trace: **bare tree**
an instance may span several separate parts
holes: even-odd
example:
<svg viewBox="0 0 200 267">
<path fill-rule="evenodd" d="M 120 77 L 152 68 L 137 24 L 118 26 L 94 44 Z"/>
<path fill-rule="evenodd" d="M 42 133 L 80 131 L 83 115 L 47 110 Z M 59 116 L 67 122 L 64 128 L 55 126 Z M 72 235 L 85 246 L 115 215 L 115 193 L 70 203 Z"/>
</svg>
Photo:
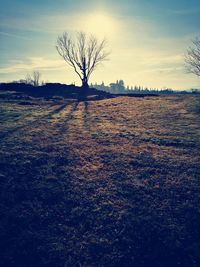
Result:
<svg viewBox="0 0 200 267">
<path fill-rule="evenodd" d="M 192 42 L 192 46 L 189 47 L 185 56 L 185 60 L 187 69 L 189 73 L 192 73 L 198 76 L 200 76 L 200 37 L 196 37 Z"/>
<path fill-rule="evenodd" d="M 31 74 L 27 74 L 25 80 L 27 84 L 32 84 L 34 86 L 38 86 L 40 85 L 41 73 L 38 71 L 32 71 L 34 72 L 30 75 Z"/>
<path fill-rule="evenodd" d="M 41 75 L 39 71 L 34 71 L 32 75 L 33 85 L 35 86 L 39 86 L 40 82 Z"/>
<path fill-rule="evenodd" d="M 107 59 L 108 53 L 105 48 L 106 47 L 106 43 L 105 39 L 99 41 L 96 37 L 92 35 L 88 36 L 85 33 L 81 32 L 76 33 L 74 37 L 65 32 L 60 36 L 58 37 L 57 42 L 56 48 L 61 57 L 72 67 L 81 80 L 83 88 L 88 88 L 88 81 L 92 73 L 100 63 Z"/>
<path fill-rule="evenodd" d="M 27 74 L 25 78 L 25 83 L 28 84 L 32 84 L 32 79 L 30 74 Z"/>
</svg>

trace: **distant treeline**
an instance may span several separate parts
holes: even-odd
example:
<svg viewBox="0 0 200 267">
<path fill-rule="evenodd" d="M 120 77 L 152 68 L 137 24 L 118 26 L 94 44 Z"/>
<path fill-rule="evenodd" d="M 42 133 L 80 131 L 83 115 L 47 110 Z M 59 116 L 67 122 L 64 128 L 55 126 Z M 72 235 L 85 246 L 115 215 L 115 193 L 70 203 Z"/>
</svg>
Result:
<svg viewBox="0 0 200 267">
<path fill-rule="evenodd" d="M 37 85 L 33 85 L 36 83 L 31 83 L 26 80 L 18 80 L 20 81 L 15 81 L 8 83 L 0 83 L 0 90 L 9 91 L 13 91 L 23 93 L 23 94 L 35 97 L 50 97 L 73 98 L 78 98 L 82 96 L 84 91 L 82 87 L 75 86 L 73 83 L 69 85 L 57 83 L 47 83 L 41 82 Z M 186 94 L 187 93 L 200 94 L 200 89 L 191 89 L 187 91 L 176 91 L 168 88 L 164 89 L 148 88 L 140 86 L 132 86 L 130 87 L 125 85 L 123 80 L 117 80 L 116 83 L 112 83 L 108 86 L 103 83 L 99 85 L 95 83 L 90 85 L 90 88 L 87 89 L 87 96 L 95 95 L 101 98 L 113 97 L 116 95 L 123 95 L 125 94 L 131 96 L 138 96 L 166 94 L 182 93 Z M 0 95 L 1 99 L 4 95 Z"/>
<path fill-rule="evenodd" d="M 149 88 L 141 86 L 125 86 L 125 84 L 123 80 L 118 80 L 114 83 L 110 83 L 109 85 L 105 85 L 103 81 L 101 84 L 94 83 L 96 84 L 91 84 L 90 86 L 95 88 L 101 90 L 111 93 L 118 94 L 137 94 L 135 93 L 142 94 L 142 93 L 146 94 L 150 93 L 151 94 L 165 94 L 182 93 L 200 93 L 200 89 L 192 89 L 185 91 L 177 91 L 170 88 L 165 88 L 161 89 L 155 88 Z"/>
</svg>

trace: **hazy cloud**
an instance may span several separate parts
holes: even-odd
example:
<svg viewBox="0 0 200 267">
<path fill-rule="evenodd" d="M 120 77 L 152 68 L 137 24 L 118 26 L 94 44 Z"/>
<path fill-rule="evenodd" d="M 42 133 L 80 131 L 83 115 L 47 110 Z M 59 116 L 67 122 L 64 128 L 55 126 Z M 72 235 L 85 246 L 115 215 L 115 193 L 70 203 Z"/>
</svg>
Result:
<svg viewBox="0 0 200 267">
<path fill-rule="evenodd" d="M 31 39 L 25 36 L 20 35 L 7 32 L 0 31 L 0 35 L 12 37 L 23 39 L 29 40 Z"/>
<path fill-rule="evenodd" d="M 61 70 L 64 68 L 66 68 L 66 64 L 61 60 L 57 59 L 57 60 L 52 59 L 48 59 L 40 57 L 31 57 L 24 60 L 11 60 L 7 66 L 4 66 L 0 68 L 0 74 L 11 73 L 23 71 L 30 71 L 35 69 L 42 70 Z"/>
</svg>

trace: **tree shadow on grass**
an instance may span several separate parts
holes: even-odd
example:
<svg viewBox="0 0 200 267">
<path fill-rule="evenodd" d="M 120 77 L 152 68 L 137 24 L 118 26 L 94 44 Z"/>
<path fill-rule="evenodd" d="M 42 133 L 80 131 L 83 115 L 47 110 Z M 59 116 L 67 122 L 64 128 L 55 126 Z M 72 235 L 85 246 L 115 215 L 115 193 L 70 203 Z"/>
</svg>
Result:
<svg viewBox="0 0 200 267">
<path fill-rule="evenodd" d="M 42 120 L 47 119 L 52 119 L 53 116 L 59 113 L 66 108 L 67 105 L 69 105 L 69 103 L 66 103 L 51 111 L 46 115 L 41 115 L 43 116 L 38 115 L 38 118 L 34 119 L 29 122 L 19 126 L 17 126 L 11 129 L 9 129 L 5 132 L 3 132 L 0 134 L 0 138 L 1 140 L 8 137 L 16 132 L 17 132 L 27 127 L 31 126 L 35 126 L 35 124 L 36 124 Z"/>
<path fill-rule="evenodd" d="M 79 106 L 80 101 L 77 101 L 73 103 L 72 102 L 71 109 L 67 115 L 63 120 L 61 126 L 60 133 L 67 133 L 68 131 L 68 125 L 69 121 L 73 119 L 73 117 L 74 111 L 75 113 L 78 108 L 78 104 Z"/>
<path fill-rule="evenodd" d="M 66 103 L 62 105 L 50 112 L 49 113 L 46 117 L 45 115 L 44 118 L 50 118 L 50 119 L 55 115 L 59 113 L 63 110 L 64 110 L 67 105 L 69 105 L 69 103 Z"/>
<path fill-rule="evenodd" d="M 91 132 L 91 131 L 90 120 L 91 122 L 90 117 L 89 106 L 90 106 L 89 102 L 85 101 L 84 103 L 83 118 L 83 124 L 85 129 L 89 132 Z"/>
</svg>

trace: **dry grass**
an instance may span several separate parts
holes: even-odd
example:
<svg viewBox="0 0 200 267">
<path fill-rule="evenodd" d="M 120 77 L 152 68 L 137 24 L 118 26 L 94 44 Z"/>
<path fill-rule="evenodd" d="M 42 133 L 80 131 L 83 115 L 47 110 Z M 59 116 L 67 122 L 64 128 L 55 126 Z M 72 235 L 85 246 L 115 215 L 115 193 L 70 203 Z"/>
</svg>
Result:
<svg viewBox="0 0 200 267">
<path fill-rule="evenodd" d="M 200 133 L 199 106 L 200 100 L 198 96 L 170 96 L 137 98 L 121 97 L 99 101 L 77 102 L 64 100 L 56 101 L 33 100 L 26 102 L 1 100 L 1 128 L 0 173 L 1 193 L 0 197 L 1 221 L 1 258 L 2 266 L 36 267 L 51 266 L 121 266 L 151 266 L 156 267 L 167 266 L 200 266 L 200 190 L 200 170 L 199 163 Z"/>
</svg>

